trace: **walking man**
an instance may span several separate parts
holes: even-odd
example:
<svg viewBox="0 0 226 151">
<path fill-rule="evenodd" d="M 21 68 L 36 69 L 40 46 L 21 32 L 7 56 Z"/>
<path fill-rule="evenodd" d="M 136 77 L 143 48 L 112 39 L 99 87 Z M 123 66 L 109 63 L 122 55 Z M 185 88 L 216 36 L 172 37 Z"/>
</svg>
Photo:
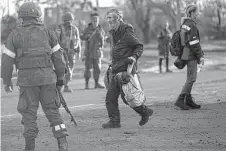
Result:
<svg viewBox="0 0 226 151">
<path fill-rule="evenodd" d="M 7 93 L 13 91 L 13 85 L 11 81 L 14 63 L 15 63 L 18 73 L 17 85 L 19 86 L 19 100 L 17 108 L 18 112 L 22 115 L 22 120 L 21 122 L 24 126 L 24 131 L 23 135 L 25 139 L 25 151 L 34 151 L 35 147 L 35 139 L 37 136 L 39 131 L 37 125 L 37 111 L 39 107 L 39 101 L 41 104 L 44 112 L 50 124 L 54 136 L 58 142 L 58 147 L 60 151 L 68 151 L 68 146 L 66 136 L 68 136 L 64 122 L 60 114 L 59 109 L 61 104 L 59 98 L 57 88 L 60 89 L 63 85 L 64 74 L 66 67 L 61 48 L 57 41 L 57 37 L 53 31 L 46 27 L 39 21 L 42 14 L 40 7 L 36 4 L 31 2 L 27 2 L 20 7 L 18 13 L 18 17 L 23 19 L 22 25 L 11 32 L 5 44 L 5 48 L 2 57 L 2 69 L 1 76 L 3 79 L 4 88 Z"/>
<path fill-rule="evenodd" d="M 187 66 L 187 79 L 181 92 L 181 93 L 176 101 L 175 105 L 183 110 L 187 110 L 190 108 L 194 109 L 198 109 L 202 106 L 195 104 L 193 96 L 192 98 L 191 92 L 193 85 L 195 82 L 197 78 L 197 64 L 204 64 L 204 54 L 201 48 L 200 43 L 199 31 L 196 24 L 195 19 L 197 18 L 198 14 L 198 10 L 197 6 L 193 5 L 189 5 L 186 9 L 187 18 L 183 19 L 181 29 L 181 34 L 180 32 L 181 38 L 181 45 L 184 46 L 183 51 L 183 55 L 182 53 L 181 59 L 185 61 Z"/>
<path fill-rule="evenodd" d="M 91 76 L 91 70 L 93 67 L 93 75 L 95 82 L 95 88 L 99 88 L 103 89 L 104 87 L 99 83 L 99 79 L 101 71 L 101 58 L 103 57 L 103 53 L 101 49 L 103 48 L 104 44 L 104 31 L 100 25 L 99 22 L 99 14 L 95 13 L 94 13 L 92 14 L 91 15 L 91 23 L 89 23 L 87 28 L 86 28 L 81 36 L 80 35 L 81 39 L 85 41 L 85 49 L 82 60 L 85 61 L 85 70 L 84 74 L 85 82 L 85 89 L 89 89 L 89 80 Z"/>
<path fill-rule="evenodd" d="M 80 56 L 81 52 L 81 47 L 80 42 L 79 31 L 77 27 L 71 24 L 74 19 L 74 17 L 72 13 L 68 12 L 62 16 L 63 24 L 60 25 L 56 30 L 57 35 L 60 45 L 64 50 L 64 54 L 66 62 L 67 62 L 68 70 L 68 71 L 65 77 L 66 81 L 65 80 L 64 92 L 72 92 L 68 85 L 70 80 L 72 80 L 74 67 L 75 63 L 76 55 L 79 56 Z"/>
<path fill-rule="evenodd" d="M 121 88 L 121 86 L 115 75 L 121 72 L 126 72 L 129 64 L 133 63 L 135 64 L 132 71 L 132 75 L 136 73 L 137 65 L 137 61 L 141 55 L 143 51 L 143 43 L 142 45 L 138 39 L 137 39 L 132 26 L 123 22 L 122 17 L 123 19 L 122 13 L 120 10 L 116 9 L 110 9 L 107 13 L 107 20 L 111 29 L 110 34 L 111 32 L 113 42 L 112 46 L 111 56 L 112 54 L 112 65 L 111 63 L 112 71 L 112 77 L 109 84 L 107 91 L 106 98 L 105 103 L 106 101 L 106 106 L 110 120 L 102 125 L 103 128 L 119 128 L 121 127 L 120 120 L 120 114 L 118 104 L 118 99 L 120 94 Z M 144 105 L 143 105 L 138 106 L 133 108 L 140 116 L 141 114 L 141 121 L 138 123 L 142 126 L 148 122 L 149 118 L 149 116 L 151 116 L 153 112 L 151 109 Z M 122 95 L 120 96 L 125 100 Z"/>
</svg>

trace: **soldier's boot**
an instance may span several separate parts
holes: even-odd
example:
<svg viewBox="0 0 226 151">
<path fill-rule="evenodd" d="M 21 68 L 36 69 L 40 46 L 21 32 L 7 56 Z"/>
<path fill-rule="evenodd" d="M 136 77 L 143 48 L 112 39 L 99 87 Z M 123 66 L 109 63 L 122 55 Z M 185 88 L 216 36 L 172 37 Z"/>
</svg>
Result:
<svg viewBox="0 0 226 151">
<path fill-rule="evenodd" d="M 64 88 L 64 92 L 72 92 L 72 90 L 67 86 L 69 85 L 65 85 Z"/>
<path fill-rule="evenodd" d="M 194 99 L 191 94 L 190 94 L 186 96 L 186 105 L 193 109 L 200 109 L 201 107 L 201 105 L 196 104 L 194 101 Z"/>
<path fill-rule="evenodd" d="M 189 108 L 186 104 L 186 97 L 185 99 L 186 95 L 184 94 L 180 94 L 175 103 L 175 106 L 179 107 L 181 110 L 189 110 Z"/>
<path fill-rule="evenodd" d="M 87 77 L 85 80 L 85 89 L 89 89 L 89 79 Z"/>
<path fill-rule="evenodd" d="M 34 151 L 35 147 L 35 139 L 31 139 L 25 138 L 25 149 L 22 151 Z"/>
<path fill-rule="evenodd" d="M 59 151 L 68 151 L 68 144 L 66 138 L 66 136 L 58 138 L 57 139 Z"/>
<path fill-rule="evenodd" d="M 104 89 L 105 87 L 104 86 L 100 84 L 98 79 L 95 79 L 95 88 L 97 88 Z"/>
<path fill-rule="evenodd" d="M 109 119 L 110 117 L 110 121 L 106 123 L 105 123 L 101 126 L 105 129 L 112 128 L 119 128 L 121 127 L 120 120 L 120 113 L 118 107 L 110 103 L 109 103 L 107 104 L 106 105 L 107 108 Z"/>
<path fill-rule="evenodd" d="M 140 106 L 132 108 L 141 116 L 141 120 L 139 121 L 139 125 L 142 126 L 146 124 L 149 120 L 149 117 L 153 114 L 153 110 L 149 108 L 145 105 L 142 105 Z"/>
</svg>

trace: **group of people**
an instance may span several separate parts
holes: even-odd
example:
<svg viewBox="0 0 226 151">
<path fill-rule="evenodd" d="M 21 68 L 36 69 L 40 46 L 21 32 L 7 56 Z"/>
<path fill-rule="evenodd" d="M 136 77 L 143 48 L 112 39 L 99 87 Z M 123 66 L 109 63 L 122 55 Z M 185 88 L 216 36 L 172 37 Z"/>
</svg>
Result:
<svg viewBox="0 0 226 151">
<path fill-rule="evenodd" d="M 80 36 L 78 29 L 72 25 L 73 16 L 70 12 L 63 16 L 64 24 L 59 26 L 55 33 L 52 29 L 46 27 L 39 19 L 42 15 L 40 7 L 35 3 L 31 2 L 27 2 L 20 7 L 18 13 L 18 17 L 23 19 L 21 26 L 12 31 L 5 42 L 5 46 L 2 58 L 2 75 L 4 88 L 7 93 L 12 92 L 13 86 L 11 79 L 12 78 L 13 66 L 15 63 L 18 74 L 17 85 L 20 87 L 19 92 L 19 100 L 17 108 L 18 112 L 22 114 L 22 119 L 21 123 L 24 125 L 25 151 L 34 151 L 35 147 L 35 139 L 39 131 L 36 123 L 37 117 L 37 111 L 39 107 L 39 102 L 41 103 L 43 110 L 50 123 L 54 137 L 57 139 L 59 151 L 68 151 L 68 145 L 66 137 L 68 136 L 67 130 L 59 110 L 61 104 L 59 99 L 58 92 L 65 85 L 64 91 L 71 92 L 68 86 L 74 67 L 75 54 L 81 53 L 80 38 L 85 41 L 86 48 L 82 57 L 85 62 L 85 88 L 89 89 L 89 80 L 91 75 L 90 70 L 93 66 L 95 84 L 95 88 L 104 88 L 99 83 L 100 68 L 102 53 L 101 49 L 104 43 L 104 30 L 100 27 L 98 14 L 91 14 L 91 22 L 85 30 Z M 133 26 L 124 22 L 122 12 L 114 7 L 106 13 L 106 18 L 111 29 L 110 32 L 112 39 L 111 57 L 112 61 L 110 67 L 112 76 L 109 83 L 105 100 L 109 121 L 102 125 L 103 128 L 120 128 L 120 113 L 118 105 L 118 100 L 120 93 L 123 100 L 125 99 L 121 92 L 121 83 L 117 80 L 117 76 L 121 73 L 127 72 L 128 66 L 132 65 L 131 76 L 137 74 L 137 60 L 141 57 L 143 50 L 143 44 L 139 41 L 134 32 Z M 199 41 L 199 34 L 194 19 L 197 15 L 197 7 L 193 5 L 187 7 L 187 17 L 181 27 L 181 34 L 184 47 L 184 51 L 181 58 L 185 60 L 187 65 L 187 80 L 181 93 L 175 104 L 177 106 L 184 110 L 192 108 L 200 108 L 200 105 L 195 104 L 191 92 L 192 86 L 196 79 L 197 73 L 196 74 L 197 63 L 203 62 L 203 53 Z M 140 104 L 131 108 L 141 116 L 139 124 L 141 126 L 145 125 L 148 121 L 154 111 L 144 104 Z"/>
<path fill-rule="evenodd" d="M 66 82 L 65 80 L 64 92 L 72 92 L 68 85 L 69 81 L 71 81 L 73 74 L 74 67 L 76 56 L 79 58 L 81 57 L 81 40 L 85 40 L 85 48 L 84 52 L 82 56 L 82 59 L 85 63 L 85 70 L 84 74 L 85 82 L 85 89 L 89 89 L 89 81 L 91 77 L 91 70 L 93 67 L 93 75 L 95 82 L 95 88 L 105 88 L 99 83 L 99 79 L 101 71 L 101 59 L 103 55 L 102 49 L 104 44 L 104 31 L 101 27 L 99 23 L 100 22 L 98 13 L 93 13 L 90 15 L 91 19 L 91 22 L 84 31 L 80 34 L 78 28 L 71 23 L 74 19 L 73 13 L 67 12 L 62 16 L 63 24 L 59 26 L 56 30 L 56 34 L 60 45 L 64 50 L 63 52 L 67 67 L 67 73 L 65 77 Z"/>
</svg>

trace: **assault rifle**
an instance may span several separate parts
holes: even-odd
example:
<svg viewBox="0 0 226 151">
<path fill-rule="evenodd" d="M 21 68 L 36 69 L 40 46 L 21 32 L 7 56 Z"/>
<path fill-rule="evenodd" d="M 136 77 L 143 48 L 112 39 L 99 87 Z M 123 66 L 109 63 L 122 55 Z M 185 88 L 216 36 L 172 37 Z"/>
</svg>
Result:
<svg viewBox="0 0 226 151">
<path fill-rule="evenodd" d="M 60 101 L 62 105 L 66 111 L 70 116 L 71 118 L 71 123 L 72 121 L 75 125 L 76 127 L 77 125 L 77 123 L 72 115 L 72 114 L 68 107 L 66 102 L 60 89 L 58 87 L 57 89 L 59 94 L 60 100 Z"/>
</svg>

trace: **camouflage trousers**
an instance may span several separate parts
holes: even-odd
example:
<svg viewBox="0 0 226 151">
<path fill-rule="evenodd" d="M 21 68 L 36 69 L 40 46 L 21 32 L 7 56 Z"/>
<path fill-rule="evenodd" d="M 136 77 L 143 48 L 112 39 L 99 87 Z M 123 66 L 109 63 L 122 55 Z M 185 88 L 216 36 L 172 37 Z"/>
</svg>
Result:
<svg viewBox="0 0 226 151">
<path fill-rule="evenodd" d="M 51 84 L 39 86 L 24 87 L 20 87 L 20 93 L 19 100 L 17 108 L 18 112 L 22 115 L 22 120 L 21 122 L 24 126 L 24 131 L 23 136 L 26 138 L 31 139 L 36 138 L 39 131 L 38 129 L 36 119 L 37 121 L 37 111 L 39 107 L 39 102 L 40 102 L 44 112 L 52 128 L 52 132 L 53 132 L 55 138 L 59 138 L 65 136 L 67 136 L 66 128 L 62 118 L 59 111 L 59 108 L 61 104 L 55 82 L 54 84 Z"/>
<path fill-rule="evenodd" d="M 101 61 L 100 57 L 99 59 L 95 59 L 91 58 L 90 59 L 86 59 L 85 62 L 85 70 L 84 75 L 85 79 L 89 79 L 91 76 L 91 70 L 93 67 L 93 78 L 95 79 L 99 79 L 99 78 L 101 71 Z"/>
<path fill-rule="evenodd" d="M 75 59 L 76 55 L 75 57 L 75 53 L 69 53 L 67 57 L 68 59 L 69 66 L 69 70 L 67 74 L 65 75 L 66 83 L 66 84 L 70 81 L 72 80 L 73 73 L 74 69 Z"/>
</svg>

